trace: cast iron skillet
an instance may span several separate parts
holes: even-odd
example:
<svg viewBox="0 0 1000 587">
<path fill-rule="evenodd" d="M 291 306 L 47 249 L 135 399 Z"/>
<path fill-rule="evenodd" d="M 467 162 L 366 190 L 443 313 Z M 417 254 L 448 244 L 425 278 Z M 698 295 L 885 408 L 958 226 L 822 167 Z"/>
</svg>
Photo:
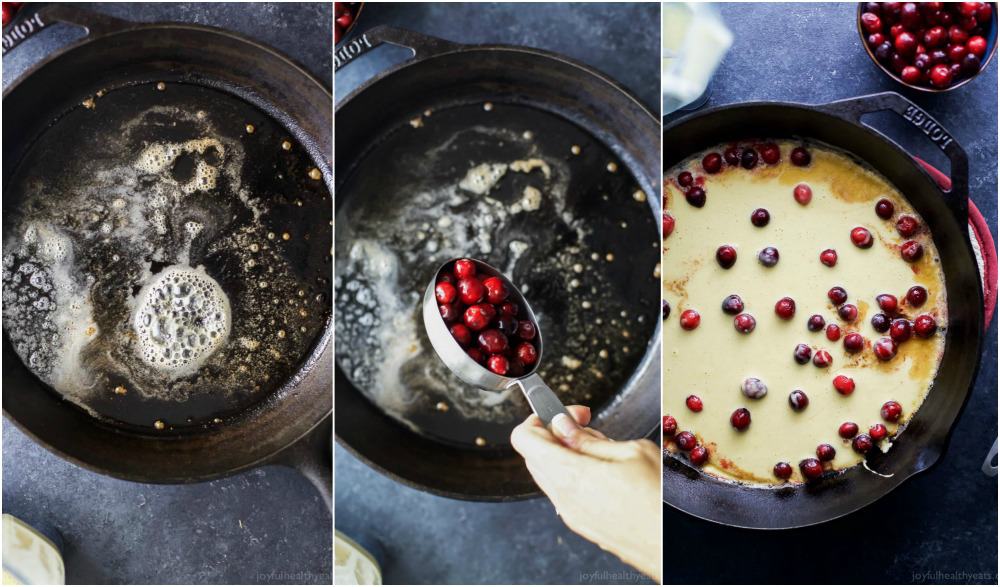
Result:
<svg viewBox="0 0 1000 587">
<path fill-rule="evenodd" d="M 983 327 L 983 290 L 968 231 L 968 160 L 962 148 L 944 128 L 925 112 L 898 94 L 884 93 L 819 105 L 783 103 L 753 103 L 725 106 L 690 115 L 667 124 L 664 129 L 664 170 L 673 166 L 692 154 L 717 144 L 754 137 L 814 139 L 844 150 L 876 169 L 894 184 L 927 222 L 941 256 L 948 297 L 948 325 L 944 357 L 930 394 L 887 453 L 870 453 L 866 460 L 873 473 L 860 466 L 807 485 L 772 489 L 742 486 L 705 475 L 678 458 L 666 455 L 663 481 L 665 502 L 691 515 L 731 526 L 767 529 L 791 528 L 817 524 L 849 514 L 881 498 L 911 476 L 934 465 L 946 449 L 950 433 L 970 393 L 979 366 Z M 893 111 L 925 134 L 950 159 L 952 188 L 945 192 L 899 145 L 861 121 L 862 115 L 880 111 Z"/>
<path fill-rule="evenodd" d="M 231 94 L 270 115 L 305 147 L 314 163 L 323 173 L 328 190 L 332 181 L 330 159 L 332 148 L 331 94 L 324 85 L 282 55 L 242 37 L 212 28 L 183 24 L 135 24 L 64 5 L 47 5 L 33 12 L 26 8 L 4 35 L 4 53 L 49 24 L 61 22 L 86 28 L 90 35 L 36 65 L 4 91 L 3 172 L 5 186 L 26 151 L 54 119 L 103 87 L 157 78 L 202 84 Z M 331 451 L 332 321 L 328 319 L 295 374 L 266 398 L 212 433 L 156 435 L 120 428 L 90 416 L 46 388 L 20 361 L 5 333 L 3 343 L 3 413 L 36 442 L 71 462 L 103 474 L 139 482 L 182 483 L 209 480 L 265 464 L 283 464 L 297 468 L 317 486 L 329 506 L 332 488 Z M 325 256 L 329 247 L 316 245 L 316 254 Z M 10 204 L 4 193 L 4 208 Z"/>
<path fill-rule="evenodd" d="M 416 57 L 373 78 L 341 101 L 336 110 L 337 211 L 341 210 L 352 196 L 340 187 L 383 135 L 425 110 L 458 104 L 477 104 L 487 101 L 530 106 L 557 115 L 579 126 L 611 151 L 626 166 L 647 194 L 660 193 L 659 121 L 632 96 L 598 72 L 566 58 L 536 49 L 507 46 L 465 46 L 381 25 L 344 44 L 334 55 L 337 69 L 384 42 L 412 49 Z M 453 498 L 496 501 L 506 501 L 536 496 L 539 492 L 519 457 L 510 450 L 468 450 L 434 441 L 397 423 L 364 397 L 338 366 L 335 377 L 336 439 L 361 460 L 394 479 L 412 487 Z M 638 438 L 654 433 L 659 424 L 660 332 L 658 323 L 644 356 L 622 390 L 594 415 L 594 425 L 613 438 Z M 650 197 L 647 217 L 659 227 L 659 199 Z"/>
</svg>

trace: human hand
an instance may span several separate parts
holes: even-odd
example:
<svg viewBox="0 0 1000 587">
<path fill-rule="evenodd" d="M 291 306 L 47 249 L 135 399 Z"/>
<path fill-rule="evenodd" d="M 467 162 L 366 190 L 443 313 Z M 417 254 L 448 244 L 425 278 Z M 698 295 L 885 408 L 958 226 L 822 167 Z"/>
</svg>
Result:
<svg viewBox="0 0 1000 587">
<path fill-rule="evenodd" d="M 660 452 L 654 443 L 644 440 L 615 442 L 597 431 L 586 427 L 590 420 L 590 409 L 584 406 L 568 406 L 572 419 L 561 414 L 553 420 L 551 432 L 535 414 L 514 429 L 511 436 L 512 447 L 525 458 L 527 467 L 535 481 L 556 507 L 557 512 L 570 529 L 620 558 L 659 582 L 662 535 L 661 521 Z"/>
</svg>

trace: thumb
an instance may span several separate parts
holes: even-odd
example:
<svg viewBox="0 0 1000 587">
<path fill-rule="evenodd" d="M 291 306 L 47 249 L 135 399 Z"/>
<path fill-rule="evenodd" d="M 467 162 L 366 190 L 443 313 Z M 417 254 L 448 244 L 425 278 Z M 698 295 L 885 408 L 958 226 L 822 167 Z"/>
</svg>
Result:
<svg viewBox="0 0 1000 587">
<path fill-rule="evenodd" d="M 635 448 L 628 442 L 618 443 L 608 439 L 598 432 L 580 427 L 570 418 L 563 414 L 558 414 L 552 421 L 552 432 L 564 445 L 583 454 L 604 460 L 610 460 L 615 461 L 630 458 L 635 455 Z"/>
</svg>

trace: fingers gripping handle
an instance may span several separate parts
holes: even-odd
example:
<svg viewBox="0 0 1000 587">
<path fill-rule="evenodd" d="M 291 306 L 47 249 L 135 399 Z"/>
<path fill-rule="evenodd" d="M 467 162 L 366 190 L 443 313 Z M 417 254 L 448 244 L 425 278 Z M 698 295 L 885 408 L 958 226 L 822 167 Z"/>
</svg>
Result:
<svg viewBox="0 0 1000 587">
<path fill-rule="evenodd" d="M 514 384 L 520 388 L 535 413 L 543 422 L 546 426 L 550 425 L 555 416 L 561 413 L 571 417 L 568 411 L 555 394 L 536 373 L 522 380 L 516 380 Z"/>
</svg>

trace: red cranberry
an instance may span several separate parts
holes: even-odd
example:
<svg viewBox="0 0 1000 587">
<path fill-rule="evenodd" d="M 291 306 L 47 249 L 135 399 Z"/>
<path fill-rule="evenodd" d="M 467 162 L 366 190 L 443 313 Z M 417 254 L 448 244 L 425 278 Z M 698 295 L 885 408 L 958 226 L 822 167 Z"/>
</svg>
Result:
<svg viewBox="0 0 1000 587">
<path fill-rule="evenodd" d="M 879 360 L 886 361 L 891 360 L 897 354 L 897 344 L 890 338 L 880 338 L 873 346 L 874 353 Z"/>
<path fill-rule="evenodd" d="M 794 316 L 796 307 L 793 299 L 789 297 L 784 297 L 776 302 L 775 309 L 775 313 L 781 318 L 787 320 L 791 319 Z"/>
<path fill-rule="evenodd" d="M 740 159 L 740 165 L 745 169 L 753 169 L 757 165 L 758 157 L 756 150 L 751 147 L 747 147 L 742 153 Z"/>
<path fill-rule="evenodd" d="M 486 356 L 480 350 L 476 348 L 470 348 L 466 350 L 467 355 L 471 358 L 476 362 L 480 364 L 484 364 L 486 360 Z"/>
<path fill-rule="evenodd" d="M 780 462 L 774 465 L 773 472 L 775 476 L 780 479 L 786 480 L 790 478 L 793 472 L 791 465 L 786 462 Z"/>
<path fill-rule="evenodd" d="M 975 55 L 980 59 L 981 59 L 985 56 L 988 44 L 985 38 L 977 35 L 978 36 L 971 37 L 966 44 L 966 49 L 971 53 Z"/>
<path fill-rule="evenodd" d="M 517 336 L 519 321 L 514 317 L 501 314 L 494 322 L 495 327 L 508 337 L 513 337 Z"/>
<path fill-rule="evenodd" d="M 515 353 L 518 359 L 525 365 L 533 365 L 537 360 L 538 356 L 537 349 L 531 343 L 523 342 L 517 346 Z"/>
<path fill-rule="evenodd" d="M 796 202 L 804 206 L 810 203 L 812 198 L 812 191 L 810 186 L 804 183 L 799 183 L 793 190 L 793 196 Z"/>
<path fill-rule="evenodd" d="M 777 249 L 773 247 L 766 247 L 759 252 L 758 257 L 759 262 L 766 267 L 773 267 L 779 262 L 779 253 Z"/>
<path fill-rule="evenodd" d="M 674 230 L 675 226 L 675 219 L 668 213 L 664 211 L 662 218 L 662 230 L 664 238 L 669 237 Z"/>
<path fill-rule="evenodd" d="M 731 315 L 736 315 L 743 311 L 744 307 L 743 301 L 741 299 L 738 295 L 733 294 L 725 298 L 722 303 L 722 309 L 724 313 Z"/>
<path fill-rule="evenodd" d="M 862 351 L 865 343 L 864 338 L 861 334 L 854 332 L 847 334 L 844 338 L 844 346 L 846 351 L 850 353 L 856 353 Z"/>
<path fill-rule="evenodd" d="M 697 439 L 691 432 L 683 431 L 676 435 L 676 443 L 680 449 L 686 452 L 692 450 L 698 444 Z"/>
<path fill-rule="evenodd" d="M 851 240 L 857 247 L 865 249 L 870 248 L 873 243 L 873 238 L 869 230 L 863 227 L 856 227 L 851 231 L 850 236 Z"/>
<path fill-rule="evenodd" d="M 825 319 L 820 315 L 817 314 L 810 316 L 807 322 L 807 329 L 813 332 L 817 332 L 822 329 L 825 325 Z"/>
<path fill-rule="evenodd" d="M 768 393 L 767 386 L 759 379 L 754 377 L 750 377 L 745 379 L 741 385 L 741 392 L 747 397 L 751 399 L 761 399 Z"/>
<path fill-rule="evenodd" d="M 808 406 L 809 402 L 808 396 L 802 390 L 793 390 L 789 395 L 788 401 L 792 409 L 797 412 L 803 410 Z"/>
<path fill-rule="evenodd" d="M 856 306 L 852 304 L 845 304 L 838 308 L 838 314 L 846 323 L 852 323 L 856 321 L 858 316 L 858 310 Z"/>
<path fill-rule="evenodd" d="M 920 338 L 929 338 L 937 331 L 937 325 L 935 320 L 932 316 L 925 314 L 915 317 L 913 324 L 913 330 L 915 335 Z"/>
<path fill-rule="evenodd" d="M 476 273 L 476 266 L 473 260 L 467 259 L 458 259 L 454 265 L 454 274 L 459 280 L 467 278 L 475 277 Z"/>
<path fill-rule="evenodd" d="M 842 395 L 847 396 L 853 393 L 855 389 L 855 383 L 852 378 L 842 375 L 837 375 L 833 381 L 833 385 L 836 391 Z"/>
<path fill-rule="evenodd" d="M 717 152 L 713 152 L 706 155 L 705 156 L 702 161 L 702 166 L 706 173 L 713 174 L 718 173 L 722 167 L 722 158 Z"/>
<path fill-rule="evenodd" d="M 943 64 L 939 64 L 932 67 L 929 75 L 930 83 L 934 86 L 940 88 L 948 87 L 952 83 L 953 75 L 949 66 Z"/>
<path fill-rule="evenodd" d="M 437 283 L 447 283 L 453 285 L 453 286 L 457 284 L 457 280 L 451 273 L 443 272 L 438 275 L 437 279 Z"/>
<path fill-rule="evenodd" d="M 703 408 L 703 402 L 698 396 L 694 395 L 690 395 L 686 398 L 685 402 L 688 408 L 693 412 L 701 412 Z"/>
<path fill-rule="evenodd" d="M 523 320 L 518 323 L 517 336 L 523 340 L 528 341 L 533 340 L 537 334 L 537 330 L 534 324 L 529 320 Z"/>
<path fill-rule="evenodd" d="M 882 23 L 880 18 L 876 14 L 869 12 L 864 12 L 860 17 L 863 28 L 870 34 L 878 33 L 882 28 Z"/>
<path fill-rule="evenodd" d="M 989 23 L 992 15 L 992 4 L 988 2 L 979 3 L 977 15 L 976 17 L 979 22 L 985 26 Z"/>
<path fill-rule="evenodd" d="M 689 459 L 692 464 L 696 466 L 700 466 L 706 462 L 707 462 L 709 455 L 708 451 L 703 445 L 698 445 L 691 450 L 689 454 Z"/>
<path fill-rule="evenodd" d="M 885 39 L 884 35 L 880 32 L 876 32 L 868 36 L 867 39 L 868 44 L 872 47 L 877 47 L 884 43 Z"/>
<path fill-rule="evenodd" d="M 838 430 L 838 434 L 845 439 L 850 439 L 856 436 L 859 430 L 858 424 L 851 422 L 845 422 L 841 424 Z"/>
<path fill-rule="evenodd" d="M 826 328 L 826 338 L 832 342 L 835 342 L 839 340 L 841 336 L 841 330 L 839 326 L 835 324 L 829 324 Z"/>
<path fill-rule="evenodd" d="M 700 314 L 696 311 L 692 309 L 689 309 L 682 312 L 680 316 L 680 325 L 685 330 L 694 330 L 700 323 Z"/>
<path fill-rule="evenodd" d="M 961 15 L 968 18 L 975 18 L 979 10 L 980 2 L 962 2 L 958 4 L 958 8 Z"/>
<path fill-rule="evenodd" d="M 507 376 L 512 377 L 522 377 L 526 372 L 526 368 L 524 363 L 515 355 L 514 357 L 508 357 L 509 366 Z"/>
<path fill-rule="evenodd" d="M 915 29 L 919 27 L 921 23 L 921 17 L 916 3 L 909 2 L 907 3 L 903 3 L 900 10 L 900 22 L 909 29 Z"/>
<path fill-rule="evenodd" d="M 439 311 L 442 318 L 446 323 L 451 323 L 458 319 L 460 315 L 460 307 L 456 304 L 441 304 L 439 307 Z"/>
<path fill-rule="evenodd" d="M 949 41 L 954 44 L 959 45 L 964 45 L 968 41 L 969 37 L 968 33 L 959 26 L 957 25 L 952 25 L 949 29 Z"/>
<path fill-rule="evenodd" d="M 884 403 L 880 411 L 880 414 L 883 419 L 890 422 L 898 422 L 902 414 L 902 406 L 898 402 L 890 400 Z"/>
<path fill-rule="evenodd" d="M 820 259 L 821 263 L 828 267 L 833 267 L 837 264 L 838 256 L 834 249 L 827 249 L 822 251 L 820 255 Z"/>
<path fill-rule="evenodd" d="M 836 451 L 834 447 L 829 444 L 821 444 L 817 446 L 816 453 L 818 459 L 825 462 L 830 461 L 834 459 L 836 455 Z"/>
<path fill-rule="evenodd" d="M 953 63 L 961 63 L 964 58 L 968 53 L 966 47 L 962 45 L 952 45 L 947 52 L 949 61 Z"/>
<path fill-rule="evenodd" d="M 454 324 L 450 327 L 450 331 L 454 339 L 461 345 L 468 345 L 472 339 L 471 330 L 463 324 Z"/>
<path fill-rule="evenodd" d="M 734 145 L 729 147 L 725 149 L 723 155 L 726 163 L 732 166 L 738 165 L 740 163 L 741 155 L 741 151 L 739 147 Z"/>
<path fill-rule="evenodd" d="M 495 311 L 491 305 L 485 304 L 479 304 L 466 308 L 463 317 L 465 325 L 474 331 L 480 331 L 487 327 L 494 318 Z"/>
<path fill-rule="evenodd" d="M 519 306 L 514 302 L 506 301 L 501 304 L 499 309 L 501 314 L 507 316 L 517 316 L 519 312 Z"/>
<path fill-rule="evenodd" d="M 880 309 L 889 314 L 894 314 L 898 308 L 898 299 L 893 294 L 880 294 L 876 297 L 876 301 Z"/>
<path fill-rule="evenodd" d="M 812 349 L 806 344 L 801 343 L 795 346 L 793 353 L 793 359 L 799 364 L 806 364 L 810 361 L 812 354 Z"/>
<path fill-rule="evenodd" d="M 775 143 L 766 143 L 759 148 L 760 156 L 761 158 L 766 164 L 771 165 L 778 163 L 780 160 L 780 148 Z"/>
<path fill-rule="evenodd" d="M 813 362 L 814 366 L 821 368 L 829 367 L 832 363 L 832 357 L 829 352 L 823 350 L 819 350 L 814 354 L 813 358 Z"/>
<path fill-rule="evenodd" d="M 769 213 L 766 209 L 758 208 L 752 212 L 751 216 L 751 220 L 752 224 L 756 227 L 764 227 L 769 223 L 770 217 Z"/>
<path fill-rule="evenodd" d="M 693 183 L 694 179 L 692 174 L 688 171 L 683 171 L 678 174 L 677 180 L 678 184 L 682 187 L 690 187 Z"/>
<path fill-rule="evenodd" d="M 672 438 L 676 434 L 677 426 L 677 421 L 673 416 L 669 415 L 664 415 L 662 419 L 662 428 L 663 436 L 667 438 Z"/>
<path fill-rule="evenodd" d="M 801 461 L 799 464 L 800 471 L 805 479 L 810 480 L 814 480 L 820 478 L 823 473 L 823 468 L 821 463 L 815 458 L 808 458 Z"/>
<path fill-rule="evenodd" d="M 916 85 L 921 81 L 923 75 L 920 69 L 915 66 L 905 66 L 900 73 L 900 77 L 905 84 Z"/>
<path fill-rule="evenodd" d="M 702 208 L 706 202 L 706 194 L 703 188 L 696 186 L 692 186 L 685 194 L 686 201 L 691 205 L 697 208 Z"/>
<path fill-rule="evenodd" d="M 926 31 L 923 36 L 924 45 L 930 48 L 935 48 L 943 44 L 947 36 L 945 28 L 941 26 L 934 26 Z"/>
<path fill-rule="evenodd" d="M 451 304 L 455 299 L 457 295 L 457 290 L 451 283 L 445 282 L 438 282 L 435 287 L 435 297 L 439 304 Z"/>
<path fill-rule="evenodd" d="M 964 56 L 960 64 L 962 73 L 969 76 L 974 75 L 980 71 L 982 64 L 980 58 L 973 54 L 969 53 Z"/>
<path fill-rule="evenodd" d="M 910 339 L 912 334 L 912 325 L 906 318 L 900 318 L 899 319 L 893 320 L 890 326 L 890 335 L 893 341 L 900 343 L 904 342 Z"/>
<path fill-rule="evenodd" d="M 902 258 L 906 261 L 911 263 L 919 261 L 922 257 L 924 252 L 923 246 L 919 243 L 911 240 L 903 243 L 900 250 Z"/>
<path fill-rule="evenodd" d="M 919 222 L 914 217 L 907 215 L 902 215 L 897 219 L 896 228 L 899 234 L 905 238 L 908 238 L 914 235 L 919 230 L 920 226 Z"/>
<path fill-rule="evenodd" d="M 743 334 L 749 334 L 754 330 L 756 323 L 755 319 L 749 314 L 738 314 L 734 319 L 734 326 L 737 331 Z"/>
<path fill-rule="evenodd" d="M 498 277 L 489 277 L 482 282 L 487 292 L 487 298 L 490 303 L 498 304 L 504 301 L 509 295 L 509 291 L 503 280 Z"/>
<path fill-rule="evenodd" d="M 897 52 L 901 55 L 906 56 L 912 55 L 916 52 L 917 44 L 916 38 L 912 34 L 907 31 L 904 31 L 895 38 L 894 47 Z"/>
<path fill-rule="evenodd" d="M 865 454 L 871 450 L 873 446 L 873 440 L 866 434 L 860 434 L 853 438 L 852 445 L 853 449 L 858 453 Z"/>
<path fill-rule="evenodd" d="M 497 354 L 505 352 L 508 348 L 508 339 L 503 333 L 496 329 L 489 329 L 481 332 L 478 337 L 479 348 L 485 353 L 492 354 Z"/>
<path fill-rule="evenodd" d="M 903 68 L 907 65 L 907 61 L 904 56 L 897 52 L 893 52 L 890 58 L 889 66 L 895 73 L 900 74 Z"/>
<path fill-rule="evenodd" d="M 484 298 L 486 291 L 483 283 L 474 277 L 469 277 L 465 278 L 461 278 L 458 283 L 458 289 L 459 299 L 466 305 L 471 305 L 479 303 Z"/>
<path fill-rule="evenodd" d="M 890 327 L 890 321 L 889 317 L 881 313 L 872 315 L 871 322 L 873 329 L 880 333 L 887 333 Z"/>
<path fill-rule="evenodd" d="M 668 319 L 670 315 L 671 308 L 669 303 L 665 300 L 661 300 L 662 318 L 664 321 Z"/>
<path fill-rule="evenodd" d="M 735 248 L 729 245 L 721 245 L 716 252 L 716 259 L 719 265 L 724 269 L 729 269 L 734 265 L 737 259 L 737 252 Z"/>
<path fill-rule="evenodd" d="M 886 40 L 876 47 L 875 52 L 876 59 L 881 63 L 885 63 L 889 61 L 894 52 L 893 49 L 893 45 L 890 41 Z"/>
<path fill-rule="evenodd" d="M 872 425 L 869 429 L 869 435 L 873 441 L 877 442 L 887 437 L 888 433 L 887 427 L 880 423 Z"/>
<path fill-rule="evenodd" d="M 490 356 L 487 362 L 487 368 L 494 373 L 500 375 L 506 375 L 509 369 L 509 362 L 507 358 L 502 355 L 495 354 Z"/>
<path fill-rule="evenodd" d="M 749 410 L 745 408 L 739 408 L 733 412 L 730 419 L 732 426 L 738 430 L 744 430 L 749 427 L 751 420 L 751 415 Z"/>
<path fill-rule="evenodd" d="M 844 303 L 848 298 L 847 292 L 844 288 L 839 286 L 835 286 L 828 291 L 828 297 L 834 305 L 838 306 Z"/>
<path fill-rule="evenodd" d="M 795 147 L 790 154 L 790 159 L 793 165 L 801 167 L 809 165 L 811 161 L 811 153 L 803 147 Z"/>
</svg>

